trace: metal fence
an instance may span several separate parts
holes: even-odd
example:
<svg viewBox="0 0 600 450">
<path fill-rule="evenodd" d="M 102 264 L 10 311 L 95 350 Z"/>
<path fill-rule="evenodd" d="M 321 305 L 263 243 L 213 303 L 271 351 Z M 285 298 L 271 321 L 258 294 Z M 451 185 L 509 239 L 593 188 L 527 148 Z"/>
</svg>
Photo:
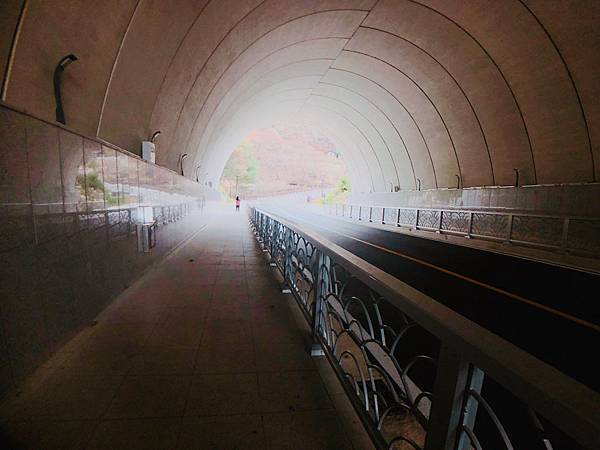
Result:
<svg viewBox="0 0 600 450">
<path fill-rule="evenodd" d="M 476 210 L 392 207 L 335 204 L 329 207 L 330 214 L 355 220 L 455 235 L 550 249 L 579 254 L 600 257 L 600 218 L 541 215 L 507 212 L 495 212 Z"/>
<path fill-rule="evenodd" d="M 402 282 L 316 234 L 262 210 L 251 208 L 249 213 L 255 235 L 285 279 L 284 292 L 292 293 L 312 328 L 313 338 L 313 355 L 326 355 L 376 447 L 383 449 L 465 450 L 486 448 L 523 449 L 522 440 L 496 411 L 496 406 L 482 388 L 484 380 L 492 380 L 512 395 L 527 409 L 531 421 L 526 441 L 535 443 L 530 448 L 553 449 L 551 440 L 544 430 L 544 423 L 569 437 L 569 450 L 579 448 L 600 448 L 600 395 Z M 491 424 L 492 438 L 489 431 L 479 425 L 484 422 Z M 495 445 L 486 443 L 495 438 Z"/>
</svg>

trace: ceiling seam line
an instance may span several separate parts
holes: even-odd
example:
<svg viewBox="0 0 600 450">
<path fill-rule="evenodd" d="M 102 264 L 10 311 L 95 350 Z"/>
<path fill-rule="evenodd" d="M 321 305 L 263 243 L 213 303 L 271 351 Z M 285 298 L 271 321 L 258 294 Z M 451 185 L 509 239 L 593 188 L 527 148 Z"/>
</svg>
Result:
<svg viewBox="0 0 600 450">
<path fill-rule="evenodd" d="M 325 71 L 321 78 L 317 84 L 326 76 L 328 71 L 339 57 L 346 46 L 355 35 L 357 31 L 368 17 L 372 10 L 380 0 L 376 0 L 375 4 L 369 10 L 365 10 L 366 14 L 361 21 L 353 31 L 350 37 L 346 41 L 344 45 L 338 52 L 334 59 L 330 65 Z M 299 113 L 302 109 L 308 100 L 309 96 L 303 105 L 301 105 L 297 112 Z"/>
<path fill-rule="evenodd" d="M 377 128 L 370 119 L 365 116 L 359 111 L 351 105 L 341 100 L 328 96 L 320 94 L 312 94 L 316 97 L 321 97 L 328 98 L 335 101 L 345 105 L 354 111 L 360 116 L 367 121 L 376 132 L 379 136 L 383 143 L 386 148 L 392 162 L 396 176 L 398 186 L 400 186 L 400 179 L 397 168 L 396 164 L 393 157 L 389 146 Z M 385 185 L 387 190 L 387 184 L 385 178 L 384 180 Z"/>
<path fill-rule="evenodd" d="M 359 54 L 368 57 L 372 58 L 385 64 L 393 68 L 400 73 L 401 73 L 414 84 L 417 88 L 427 99 L 436 112 L 442 123 L 445 129 L 449 139 L 456 160 L 458 172 L 462 181 L 462 174 L 460 166 L 460 162 L 458 156 L 454 142 L 447 126 L 441 114 L 432 100 L 416 82 L 404 72 L 392 64 L 378 57 L 365 53 L 353 50 L 346 50 L 347 52 Z"/>
<path fill-rule="evenodd" d="M 309 42 L 324 40 L 344 40 L 348 38 L 340 37 L 335 37 L 331 37 L 315 38 L 298 41 L 279 48 L 261 58 L 252 65 L 248 69 L 241 77 L 237 79 L 233 85 L 228 88 L 228 89 L 211 112 L 210 117 L 212 116 L 223 100 L 227 95 L 240 81 L 244 79 L 244 74 L 253 69 L 259 64 L 268 58 L 277 53 L 283 50 L 285 50 L 297 45 Z M 311 58 L 313 59 L 300 60 L 298 61 L 319 60 L 334 60 L 330 58 Z M 195 120 L 193 127 L 195 127 L 196 122 Z M 201 137 L 204 135 L 205 128 Z M 192 128 L 190 132 L 193 132 L 193 128 Z M 186 146 L 187 149 L 187 143 Z"/>
<path fill-rule="evenodd" d="M 409 39 L 403 37 L 389 31 L 367 26 L 363 26 L 362 28 L 384 33 L 393 36 L 406 42 L 418 49 L 429 57 L 433 61 L 443 69 L 456 85 L 464 97 L 468 104 L 478 125 L 484 143 L 488 161 L 489 161 L 492 180 L 492 185 L 496 185 L 495 175 L 489 146 L 486 135 L 483 129 L 483 127 L 472 103 L 464 90 L 458 81 L 440 61 L 427 51 Z"/>
<path fill-rule="evenodd" d="M 341 114 L 335 111 L 325 107 L 318 105 L 311 104 L 307 104 L 307 107 L 311 107 L 324 110 L 334 114 L 342 118 L 351 124 L 351 126 L 357 130 L 366 140 L 369 145 L 372 149 L 371 143 L 368 140 L 353 122 Z M 373 178 L 370 167 L 362 151 L 358 145 L 361 156 L 369 173 L 369 176 L 371 180 L 371 186 L 372 192 L 375 192 L 375 188 Z M 376 153 L 373 151 L 374 155 Z M 381 166 L 380 169 L 381 171 Z"/>
<path fill-rule="evenodd" d="M 510 92 L 521 119 L 529 144 L 533 169 L 534 184 L 537 184 L 537 172 L 531 137 L 520 105 L 516 98 L 516 96 L 506 77 L 496 62 L 482 44 L 470 33 L 458 23 L 453 20 L 439 11 L 429 6 L 424 4 L 417 0 L 406 0 L 416 5 L 429 10 L 445 19 L 454 25 L 472 40 L 484 53 L 493 64 L 503 80 Z"/>
<path fill-rule="evenodd" d="M 349 11 L 356 12 L 364 12 L 364 10 L 348 8 L 344 9 L 338 9 L 322 10 L 302 15 L 286 21 L 267 31 L 252 42 L 232 60 L 226 68 L 217 79 L 202 102 L 195 117 L 192 125 L 189 131 L 183 147 L 185 151 L 189 145 L 190 138 L 198 118 L 202 111 L 206 102 L 222 78 L 236 61 L 249 49 L 256 43 L 263 38 L 274 31 L 297 20 L 316 15 L 333 12 L 345 12 Z M 188 93 L 186 100 L 182 107 L 182 111 L 187 101 L 187 100 L 205 66 L 206 66 L 206 63 L 198 74 Z M 212 57 L 212 54 L 207 60 L 207 64 Z M 235 27 L 229 31 L 233 31 Z"/>
<path fill-rule="evenodd" d="M 174 60 L 179 53 L 183 44 L 187 39 L 189 34 L 205 11 L 207 7 L 211 4 L 213 0 L 208 0 L 196 16 L 189 26 L 174 52 L 171 57 L 168 65 L 162 80 L 158 91 L 153 103 L 152 110 L 149 123 L 148 124 L 148 129 L 152 122 L 156 108 L 159 97 L 160 97 L 168 75 L 173 65 Z M 148 134 L 151 130 L 147 129 Z"/>
<path fill-rule="evenodd" d="M 338 67 L 334 67 L 330 69 L 332 70 L 349 73 L 356 76 L 363 78 L 374 84 L 389 94 L 402 108 L 408 115 L 415 126 L 422 140 L 427 152 L 431 166 L 432 173 L 434 178 L 434 182 L 436 189 L 439 188 L 437 180 L 437 176 L 430 149 L 423 133 L 415 118 L 414 118 L 412 114 L 399 98 L 397 97 L 390 91 L 387 88 L 368 77 L 364 75 L 346 69 L 342 69 Z"/>
<path fill-rule="evenodd" d="M 597 179 L 594 154 L 591 139 L 590 132 L 587 119 L 581 98 L 574 79 L 566 61 L 561 53 L 557 43 L 552 38 L 550 34 L 539 18 L 534 13 L 529 6 L 525 4 L 522 0 L 518 0 L 528 11 L 531 14 L 542 29 L 553 46 L 560 59 L 564 66 L 576 96 L 586 132 L 591 159 L 592 171 L 592 182 L 596 182 Z"/>
<path fill-rule="evenodd" d="M 114 73 L 116 69 L 125 40 L 128 35 L 142 0 L 137 0 L 136 6 L 135 6 L 126 28 L 122 36 L 116 53 L 114 58 L 109 77 L 105 86 L 104 93 L 96 130 L 96 137 L 99 137 L 102 124 L 103 116 L 105 109 L 108 96 Z"/>
<path fill-rule="evenodd" d="M 322 107 L 323 108 L 331 111 L 337 114 L 342 117 L 353 125 L 368 143 L 376 160 L 379 167 L 381 173 L 381 177 L 385 187 L 387 185 L 386 180 L 385 173 L 381 164 L 381 162 L 377 153 L 375 150 L 371 141 L 362 130 L 359 126 L 358 126 L 350 119 L 346 117 L 346 115 L 334 110 L 334 109 Z M 314 94 L 315 98 L 319 95 Z M 319 97 L 324 97 L 323 95 Z M 319 104 L 315 106 L 320 106 Z M 374 185 L 373 188 L 374 190 Z"/>
<path fill-rule="evenodd" d="M 375 102 L 363 95 L 350 88 L 330 82 L 322 81 L 321 84 L 334 86 L 339 88 L 344 89 L 358 96 L 363 98 L 373 105 L 386 119 L 390 124 L 395 131 L 402 143 L 409 161 L 413 175 L 413 178 L 415 189 L 417 184 L 416 179 L 416 174 L 411 156 L 407 146 L 401 134 L 393 122 L 389 117 Z"/>
<path fill-rule="evenodd" d="M 301 78 L 314 77 L 318 77 L 322 74 L 307 74 L 301 76 L 291 77 L 287 78 L 276 83 L 270 85 L 261 91 L 257 92 L 249 97 L 250 99 L 263 92 L 273 86 L 282 82 L 294 79 Z M 313 61 L 326 60 L 330 60 L 327 58 L 321 59 L 318 58 L 314 59 L 309 59 L 300 61 L 296 61 L 292 63 L 284 65 L 263 74 L 263 76 L 267 75 L 276 71 L 283 67 L 295 64 L 299 62 Z M 236 102 L 230 102 L 232 103 L 228 106 L 219 119 L 217 119 L 217 123 L 221 121 L 222 118 L 226 116 L 230 109 Z M 263 79 L 259 78 L 249 86 L 246 90 L 246 92 L 260 81 Z M 214 133 L 215 132 L 211 132 L 207 142 L 210 144 L 213 139 Z M 240 98 L 237 96 L 236 100 Z M 237 109 L 236 111 L 234 114 L 237 114 Z"/>
</svg>

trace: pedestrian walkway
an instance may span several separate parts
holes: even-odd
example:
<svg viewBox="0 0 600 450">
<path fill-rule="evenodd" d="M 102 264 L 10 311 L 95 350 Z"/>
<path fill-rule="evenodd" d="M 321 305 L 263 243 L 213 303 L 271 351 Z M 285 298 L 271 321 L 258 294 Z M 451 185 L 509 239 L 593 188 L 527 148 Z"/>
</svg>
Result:
<svg viewBox="0 0 600 450">
<path fill-rule="evenodd" d="M 122 294 L 91 324 L 63 348 L 26 383 L 19 394 L 8 398 L 0 407 L 0 448 L 65 449 L 303 449 L 335 450 L 370 448 L 369 441 L 326 360 L 308 356 L 309 331 L 292 297 L 281 294 L 274 271 L 268 265 L 249 228 L 246 214 L 216 209 L 208 214 L 207 224 L 192 238 Z"/>
</svg>

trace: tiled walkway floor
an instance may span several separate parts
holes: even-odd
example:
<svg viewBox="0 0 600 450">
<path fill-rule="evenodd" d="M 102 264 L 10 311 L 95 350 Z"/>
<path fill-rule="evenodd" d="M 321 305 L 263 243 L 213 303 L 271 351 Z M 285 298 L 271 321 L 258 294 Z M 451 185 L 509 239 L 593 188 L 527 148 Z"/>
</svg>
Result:
<svg viewBox="0 0 600 450">
<path fill-rule="evenodd" d="M 310 357 L 307 351 L 309 332 L 291 296 L 280 295 L 277 281 L 249 229 L 246 214 L 219 210 L 209 216 L 208 225 L 191 240 L 125 292 L 90 326 L 69 343 L 26 383 L 20 395 L 9 398 L 0 408 L 0 447 L 43 449 L 228 449 L 348 449 L 369 448 L 368 440 L 326 361 Z"/>
</svg>

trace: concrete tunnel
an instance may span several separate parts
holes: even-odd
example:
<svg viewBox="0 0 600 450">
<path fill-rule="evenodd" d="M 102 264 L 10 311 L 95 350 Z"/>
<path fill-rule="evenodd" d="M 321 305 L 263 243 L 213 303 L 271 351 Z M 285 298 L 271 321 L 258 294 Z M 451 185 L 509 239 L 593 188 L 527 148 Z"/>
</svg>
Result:
<svg viewBox="0 0 600 450">
<path fill-rule="evenodd" d="M 11 393 L 146 270 L 194 233 L 194 207 L 172 212 L 179 219 L 161 229 L 157 247 L 152 255 L 137 252 L 135 232 L 122 227 L 133 220 L 127 211 L 144 204 L 162 208 L 211 194 L 232 151 L 251 131 L 277 121 L 290 124 L 305 123 L 327 136 L 343 152 L 356 201 L 371 205 L 503 209 L 594 218 L 600 216 L 598 178 L 600 171 L 600 2 L 593 0 L 291 0 L 107 0 L 103 1 L 5 0 L 0 6 L 0 72 L 2 76 L 0 112 L 2 231 L 2 279 L 0 314 L 0 395 Z M 58 124 L 52 79 L 59 60 L 70 53 L 77 57 L 62 73 L 61 90 L 66 125 Z M 140 160 L 140 145 L 156 132 L 156 166 Z M 94 169 L 102 173 L 104 187 L 92 196 L 89 178 Z M 93 214 L 75 228 L 72 214 Z M 107 190 L 114 185 L 114 199 L 110 211 Z M 597 246 L 597 227 L 587 235 Z"/>
</svg>

